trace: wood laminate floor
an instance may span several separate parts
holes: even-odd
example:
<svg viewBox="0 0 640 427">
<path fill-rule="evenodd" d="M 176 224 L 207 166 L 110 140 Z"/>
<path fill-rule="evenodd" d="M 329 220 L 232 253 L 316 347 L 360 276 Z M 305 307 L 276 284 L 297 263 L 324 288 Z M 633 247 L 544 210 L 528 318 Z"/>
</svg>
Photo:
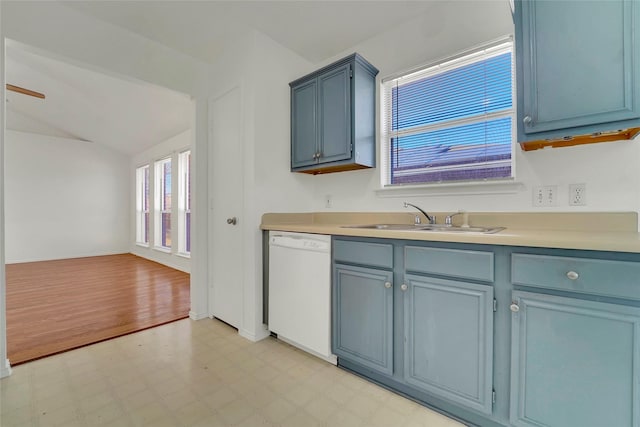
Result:
<svg viewBox="0 0 640 427">
<path fill-rule="evenodd" d="M 7 338 L 8 356 L 12 366 L 21 363 L 187 317 L 190 307 L 190 275 L 131 254 L 114 255 L 6 265 L 7 290 L 6 295 Z"/>
</svg>

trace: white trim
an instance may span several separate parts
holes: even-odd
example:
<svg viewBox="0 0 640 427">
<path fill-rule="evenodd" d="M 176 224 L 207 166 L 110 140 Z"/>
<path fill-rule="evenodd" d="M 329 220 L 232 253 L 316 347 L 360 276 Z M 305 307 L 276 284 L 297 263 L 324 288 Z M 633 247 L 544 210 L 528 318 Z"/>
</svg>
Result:
<svg viewBox="0 0 640 427">
<path fill-rule="evenodd" d="M 135 245 L 139 247 L 145 248 L 149 248 L 150 247 L 148 243 L 145 243 L 135 242 Z"/>
<path fill-rule="evenodd" d="M 477 181 L 470 182 L 468 181 L 462 182 L 416 185 L 397 185 L 380 188 L 375 190 L 376 196 L 385 198 L 416 196 L 450 196 L 473 195 L 496 194 L 515 194 L 525 190 L 525 185 L 520 182 L 509 180 L 498 180 L 494 181 L 477 182 Z"/>
<path fill-rule="evenodd" d="M 155 246 L 151 249 L 161 252 L 171 254 L 171 248 L 164 247 L 160 246 Z"/>
<path fill-rule="evenodd" d="M 246 330 L 247 329 L 238 329 L 238 334 L 244 338 L 249 340 L 253 342 L 257 342 L 262 340 L 270 336 L 270 331 L 266 330 L 267 329 L 257 331 L 255 334 Z"/>
<path fill-rule="evenodd" d="M 204 319 L 210 317 L 205 313 L 197 313 L 193 311 L 190 310 L 189 313 L 189 318 L 192 320 L 196 321 Z"/>
<path fill-rule="evenodd" d="M 0 378 L 4 378 L 9 376 L 12 374 L 12 370 L 11 368 L 9 359 L 5 359 L 5 363 L 4 366 L 0 367 Z"/>
<path fill-rule="evenodd" d="M 178 252 L 172 255 L 176 255 L 176 256 L 188 259 L 192 258 L 191 257 L 190 253 L 189 253 Z"/>
<path fill-rule="evenodd" d="M 458 61 L 460 58 L 477 53 L 488 52 L 497 48 L 503 48 L 501 45 L 508 43 L 514 43 L 514 36 L 510 34 L 499 38 L 470 48 L 451 56 L 443 57 L 431 62 L 421 64 L 417 66 L 394 73 L 394 74 L 383 77 L 380 82 L 384 84 L 390 81 L 414 75 L 427 69 L 439 66 L 440 64 L 445 65 L 449 65 Z"/>
</svg>

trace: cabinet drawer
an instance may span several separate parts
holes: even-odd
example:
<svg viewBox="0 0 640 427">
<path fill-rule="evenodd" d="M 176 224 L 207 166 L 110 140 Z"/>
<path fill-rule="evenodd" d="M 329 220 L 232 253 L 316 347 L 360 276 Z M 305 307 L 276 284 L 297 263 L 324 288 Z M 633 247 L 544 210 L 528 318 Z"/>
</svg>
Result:
<svg viewBox="0 0 640 427">
<path fill-rule="evenodd" d="M 339 261 L 364 265 L 393 269 L 393 246 L 390 244 L 386 244 L 336 240 L 333 243 L 333 252 L 334 260 Z"/>
<path fill-rule="evenodd" d="M 603 260 L 526 254 L 512 254 L 512 284 L 593 294 L 607 296 L 640 300 L 640 263 L 624 261 Z"/>
<path fill-rule="evenodd" d="M 433 248 L 409 246 L 405 247 L 405 269 L 409 271 L 423 273 L 478 280 L 482 281 L 493 282 L 494 278 L 494 255 L 490 252 Z"/>
</svg>

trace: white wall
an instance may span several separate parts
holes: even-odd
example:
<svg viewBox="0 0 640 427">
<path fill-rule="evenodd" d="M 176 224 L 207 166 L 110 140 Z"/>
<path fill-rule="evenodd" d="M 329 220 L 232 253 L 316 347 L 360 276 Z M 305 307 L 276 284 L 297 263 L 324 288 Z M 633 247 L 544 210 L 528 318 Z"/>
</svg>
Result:
<svg viewBox="0 0 640 427">
<path fill-rule="evenodd" d="M 130 252 L 134 254 L 188 273 L 190 272 L 191 262 L 190 258 L 178 254 L 177 222 L 178 214 L 178 154 L 191 148 L 192 138 L 192 132 L 187 130 L 152 147 L 132 157 L 129 172 L 130 177 L 129 186 L 131 207 L 130 212 L 130 220 L 131 232 L 128 237 L 130 244 Z M 155 190 L 154 167 L 154 162 L 168 157 L 172 157 L 172 247 L 170 252 L 154 249 L 154 214 L 150 213 L 150 227 L 149 246 L 137 245 L 135 239 L 136 215 L 135 211 L 136 181 L 135 171 L 139 166 L 150 165 L 150 198 L 151 210 L 153 207 Z"/>
<path fill-rule="evenodd" d="M 0 203 L 0 379 L 9 376 L 11 372 L 10 362 L 7 358 L 6 327 L 6 294 L 5 271 L 5 253 L 4 244 L 5 240 L 4 199 L 4 145 L 5 113 L 5 102 L 1 102 L 0 105 Z M 5 68 L 4 64 L 5 52 L 5 47 L 4 38 L 0 38 L 0 85 L 1 83 L 0 92 L 5 96 L 4 88 L 5 76 Z M 1 4 L 0 6 L 0 26 L 4 18 Z"/>
<path fill-rule="evenodd" d="M 197 319 L 207 316 L 207 243 L 205 238 L 199 238 L 207 235 L 207 222 L 198 220 L 206 217 L 206 180 L 200 180 L 206 173 L 208 83 L 210 78 L 210 67 L 189 56 L 123 29 L 86 16 L 57 2 L 15 2 L 1 1 L 0 6 L 0 42 L 8 38 L 46 52 L 62 59 L 117 76 L 123 76 L 159 85 L 192 96 L 196 107 L 192 129 L 195 134 L 195 143 L 192 150 L 194 161 L 192 172 L 197 178 L 192 188 L 195 196 L 192 202 L 193 222 L 191 285 L 191 317 Z M 0 317 L 0 344 L 5 342 L 4 305 Z M 4 274 L 0 274 L 0 303 L 4 303 L 5 287 Z M 0 154 L 4 146 L 4 119 L 0 123 Z M 0 229 L 4 229 L 4 222 L 1 214 L 4 210 L 4 198 L 0 198 Z M 6 346 L 0 346 L 0 362 L 6 358 Z M 0 261 L 4 260 L 4 245 L 0 245 Z M 8 374 L 8 369 L 3 369 L 0 375 Z M 1 179 L 0 196 L 4 184 Z M 129 170 L 125 175 L 129 181 Z"/>
<path fill-rule="evenodd" d="M 259 331 L 262 263 L 261 256 L 261 236 L 257 229 L 261 215 L 266 212 L 296 212 L 325 211 L 324 195 L 332 195 L 334 211 L 402 211 L 402 200 L 407 199 L 432 211 L 533 211 L 531 187 L 537 185 L 558 185 L 558 206 L 537 211 L 568 211 L 568 183 L 587 183 L 588 206 L 570 208 L 574 210 L 619 211 L 636 211 L 640 209 L 640 168 L 636 167 L 640 158 L 640 145 L 630 141 L 523 153 L 517 146 L 515 154 L 518 186 L 510 186 L 505 194 L 498 194 L 492 189 L 453 191 L 445 196 L 427 192 L 416 196 L 382 195 L 376 192 L 380 185 L 380 170 L 374 169 L 313 176 L 289 173 L 290 140 L 289 135 L 289 91 L 288 82 L 355 51 L 359 52 L 381 71 L 377 79 L 449 56 L 458 52 L 513 33 L 514 29 L 508 1 L 461 2 L 435 2 L 429 12 L 404 25 L 365 41 L 319 64 L 312 64 L 260 34 L 255 34 L 252 40 L 244 40 L 241 45 L 221 61 L 214 74 L 213 87 L 222 92 L 237 82 L 243 92 L 243 114 L 245 154 L 244 174 L 245 218 L 243 296 L 243 328 L 248 331 Z M 213 256 L 225 246 L 210 248 Z"/>
<path fill-rule="evenodd" d="M 129 204 L 128 157 L 100 145 L 68 139 L 7 130 L 5 138 L 5 258 L 7 263 L 14 263 L 124 253 L 128 252 L 130 202 Z"/>
<path fill-rule="evenodd" d="M 242 290 L 242 316 L 240 330 L 242 335 L 251 339 L 258 339 L 265 336 L 262 327 L 262 235 L 259 229 L 262 213 L 272 211 L 309 211 L 313 205 L 313 177 L 290 173 L 289 125 L 289 82 L 310 69 L 312 64 L 258 32 L 253 32 L 226 50 L 212 73 L 211 92 L 214 98 L 234 87 L 239 87 L 241 95 L 241 122 L 244 160 L 243 165 L 243 204 L 239 225 L 242 229 L 242 269 L 240 273 Z M 227 250 L 226 243 L 213 238 L 210 257 L 221 257 Z M 215 282 L 215 271 L 211 271 L 212 277 L 211 282 Z M 209 167 L 216 168 L 215 160 Z"/>
<path fill-rule="evenodd" d="M 524 185 L 513 189 L 511 194 L 461 194 L 454 192 L 448 195 L 439 195 L 434 192 L 425 192 L 419 195 L 389 197 L 387 192 L 383 198 L 374 191 L 380 187 L 380 168 L 316 176 L 311 189 L 314 193 L 313 211 L 402 211 L 402 200 L 412 201 L 428 211 L 455 211 L 459 209 L 474 211 L 637 211 L 640 207 L 640 145 L 637 141 L 594 144 L 587 146 L 541 150 L 524 153 L 517 145 L 515 149 L 516 180 Z M 456 1 L 452 2 L 434 2 L 430 12 L 404 25 L 370 39 L 325 62 L 326 64 L 356 50 L 380 70 L 378 79 L 437 60 L 515 32 L 508 1 L 482 1 L 472 2 Z M 532 187 L 540 185 L 558 185 L 558 205 L 552 208 L 533 208 L 532 203 Z M 572 183 L 586 183 L 588 205 L 583 207 L 568 206 L 568 185 Z M 324 195 L 332 195 L 333 209 L 324 208 Z"/>
</svg>

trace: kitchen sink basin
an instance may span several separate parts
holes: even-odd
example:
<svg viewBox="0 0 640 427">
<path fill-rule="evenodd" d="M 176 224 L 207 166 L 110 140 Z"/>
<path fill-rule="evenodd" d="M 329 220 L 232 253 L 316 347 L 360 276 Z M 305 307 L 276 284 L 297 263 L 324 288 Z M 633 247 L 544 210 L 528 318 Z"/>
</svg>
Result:
<svg viewBox="0 0 640 427">
<path fill-rule="evenodd" d="M 404 231 L 444 232 L 467 233 L 474 233 L 491 234 L 496 233 L 505 229 L 505 227 L 467 227 L 451 226 L 440 224 L 370 224 L 366 225 L 351 225 L 343 226 L 343 228 L 351 228 L 374 229 L 381 230 Z"/>
</svg>

